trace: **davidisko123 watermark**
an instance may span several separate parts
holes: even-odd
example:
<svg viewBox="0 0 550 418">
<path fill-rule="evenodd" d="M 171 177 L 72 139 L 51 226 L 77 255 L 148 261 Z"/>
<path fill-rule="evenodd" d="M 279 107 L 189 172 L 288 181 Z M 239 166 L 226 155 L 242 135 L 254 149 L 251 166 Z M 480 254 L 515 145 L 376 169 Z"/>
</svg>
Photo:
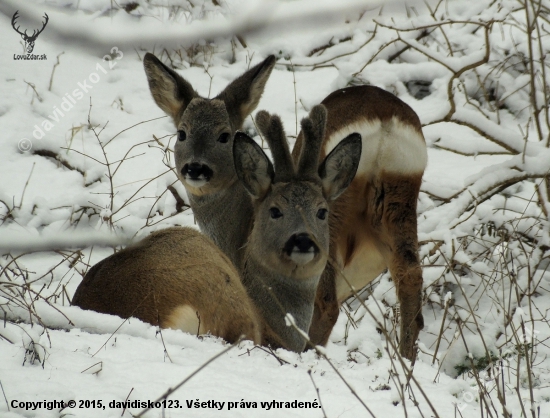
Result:
<svg viewBox="0 0 550 418">
<path fill-rule="evenodd" d="M 102 62 L 98 62 L 95 67 L 95 71 L 91 72 L 83 81 L 77 83 L 77 88 L 64 94 L 60 104 L 53 106 L 53 112 L 45 119 L 39 125 L 35 123 L 32 135 L 35 139 L 39 140 L 45 137 L 48 132 L 63 118 L 71 111 L 78 101 L 82 100 L 105 75 L 117 65 L 118 61 L 122 59 L 124 55 L 115 45 L 106 56 L 103 57 Z M 32 148 L 32 141 L 27 138 L 23 138 L 18 142 L 18 147 L 21 152 L 29 152 Z"/>
<path fill-rule="evenodd" d="M 32 53 L 34 49 L 35 43 L 37 38 L 44 30 L 49 20 L 48 14 L 44 13 L 44 19 L 43 24 L 41 29 L 34 29 L 32 35 L 27 34 L 27 28 L 23 33 L 20 29 L 20 25 L 16 26 L 19 15 L 18 9 L 14 14 L 12 18 L 12 26 L 15 31 L 20 34 L 25 44 L 25 48 L 26 54 L 14 54 L 14 60 L 46 60 L 47 58 L 46 54 L 37 55 Z"/>
</svg>

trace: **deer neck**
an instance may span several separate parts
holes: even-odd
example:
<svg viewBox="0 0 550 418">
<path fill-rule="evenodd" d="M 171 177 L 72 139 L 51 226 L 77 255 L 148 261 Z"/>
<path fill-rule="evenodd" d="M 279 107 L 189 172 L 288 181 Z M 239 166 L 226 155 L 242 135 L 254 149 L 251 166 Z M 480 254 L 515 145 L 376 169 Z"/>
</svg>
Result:
<svg viewBox="0 0 550 418">
<path fill-rule="evenodd" d="M 287 326 L 285 319 L 286 313 L 291 314 L 297 327 L 307 335 L 312 319 L 315 297 L 320 275 L 298 280 L 298 279 L 278 274 L 267 268 L 247 254 L 245 258 L 244 270 L 242 274 L 243 282 L 248 294 L 253 301 L 264 324 L 264 343 L 282 347 L 297 352 L 301 352 L 305 349 L 306 341 L 300 333 L 292 326 Z"/>
<path fill-rule="evenodd" d="M 249 195 L 239 181 L 235 181 L 230 187 L 218 192 L 200 196 L 188 194 L 191 207 L 197 222 L 202 232 L 206 234 L 229 258 L 237 268 L 241 271 L 244 257 L 244 247 L 248 237 L 253 218 L 253 206 Z"/>
</svg>

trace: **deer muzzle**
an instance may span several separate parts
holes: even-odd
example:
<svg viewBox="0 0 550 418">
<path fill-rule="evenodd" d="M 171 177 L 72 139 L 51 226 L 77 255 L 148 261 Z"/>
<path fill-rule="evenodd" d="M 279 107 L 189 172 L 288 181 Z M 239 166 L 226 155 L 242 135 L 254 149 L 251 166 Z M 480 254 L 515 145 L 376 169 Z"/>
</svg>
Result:
<svg viewBox="0 0 550 418">
<path fill-rule="evenodd" d="M 209 168 L 206 164 L 202 164 L 197 162 L 192 162 L 183 166 L 181 173 L 185 181 L 194 187 L 198 188 L 204 185 L 212 178 L 213 174 L 213 170 Z"/>
<path fill-rule="evenodd" d="M 298 265 L 305 265 L 314 259 L 315 255 L 319 253 L 319 249 L 308 233 L 299 233 L 291 236 L 284 246 L 283 250 L 288 256 L 288 257 Z"/>
</svg>

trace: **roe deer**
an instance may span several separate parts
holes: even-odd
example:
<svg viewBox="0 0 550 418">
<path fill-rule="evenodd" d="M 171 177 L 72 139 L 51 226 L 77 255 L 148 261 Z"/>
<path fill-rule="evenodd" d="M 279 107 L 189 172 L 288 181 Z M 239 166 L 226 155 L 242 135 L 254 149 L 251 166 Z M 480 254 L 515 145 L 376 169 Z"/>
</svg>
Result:
<svg viewBox="0 0 550 418">
<path fill-rule="evenodd" d="M 229 260 L 210 239 L 190 228 L 174 227 L 155 232 L 139 242 L 116 253 L 99 262 L 88 271 L 75 293 L 71 304 L 85 309 L 119 316 L 123 318 L 134 317 L 159 327 L 178 329 L 194 334 L 210 333 L 233 343 L 243 334 L 256 343 L 261 341 L 260 335 L 261 327 L 254 307 L 248 297 L 235 268 Z"/>
<path fill-rule="evenodd" d="M 331 236 L 329 262 L 319 285 L 310 337 L 314 343 L 325 344 L 337 318 L 340 304 L 352 294 L 350 285 L 359 291 L 388 267 L 395 284 L 401 312 L 399 350 L 404 357 L 412 359 L 416 356 L 415 343 L 423 326 L 422 305 L 422 274 L 418 256 L 417 219 L 416 208 L 423 173 L 427 163 L 427 151 L 418 116 L 409 106 L 392 94 L 374 86 L 356 86 L 334 91 L 322 101 L 328 112 L 325 138 L 320 158 L 327 154 L 349 133 L 356 132 L 361 135 L 363 146 L 361 160 L 355 177 L 345 193 L 331 204 L 329 219 Z M 296 161 L 308 146 L 300 132 L 293 150 L 293 157 Z"/>
<path fill-rule="evenodd" d="M 243 258 L 243 245 L 248 237 L 248 225 L 253 214 L 253 208 L 248 194 L 237 178 L 233 162 L 232 148 L 235 132 L 242 127 L 243 121 L 256 108 L 270 74 L 275 64 L 274 56 L 267 57 L 264 61 L 250 69 L 231 83 L 214 99 L 202 98 L 196 93 L 191 85 L 174 71 L 166 66 L 151 53 L 147 53 L 144 58 L 144 66 L 152 96 L 157 104 L 173 121 L 177 130 L 177 141 L 174 148 L 176 171 L 186 190 L 196 220 L 201 230 L 214 241 L 239 269 Z"/>
<path fill-rule="evenodd" d="M 414 344 L 423 325 L 421 309 L 422 276 L 417 253 L 416 206 L 421 180 L 427 161 L 426 148 L 418 117 L 412 109 L 394 95 L 372 86 L 358 86 L 335 91 L 322 102 L 327 107 L 327 134 L 322 151 L 323 157 L 348 133 L 361 132 L 364 146 L 357 177 L 348 191 L 333 202 L 329 219 L 331 235 L 330 258 L 319 286 L 310 336 L 314 344 L 325 344 L 338 316 L 340 303 L 352 293 L 344 277 L 357 289 L 364 287 L 388 266 L 396 285 L 401 311 L 400 353 L 411 360 L 415 356 Z M 242 108 L 251 113 L 255 105 L 230 106 L 241 101 L 234 99 L 204 103 L 202 116 L 188 106 L 195 93 L 187 81 L 164 65 L 150 53 L 143 60 L 153 99 L 173 120 L 178 132 L 178 141 L 175 146 L 175 162 L 178 175 L 186 188 L 194 214 L 202 230 L 213 239 L 241 271 L 243 267 L 243 249 L 248 237 L 248 224 L 252 215 L 252 205 L 240 183 L 233 180 L 235 176 L 232 165 L 227 163 L 233 156 L 219 134 L 230 124 L 224 112 L 243 115 Z M 272 56 L 229 85 L 219 97 L 259 97 L 274 64 Z M 295 160 L 301 152 L 303 135 L 299 134 L 293 153 Z"/>
<path fill-rule="evenodd" d="M 233 343 L 242 332 L 256 342 L 300 352 L 305 348 L 306 342 L 300 332 L 286 324 L 286 315 L 291 314 L 298 329 L 309 331 L 318 283 L 327 261 L 330 235 L 327 214 L 328 200 L 334 199 L 344 191 L 355 175 L 361 154 L 361 140 L 356 133 L 345 139 L 320 163 L 319 155 L 325 127 L 326 110 L 319 105 L 301 122 L 306 149 L 302 154 L 295 169 L 280 119 L 263 112 L 258 113 L 257 121 L 267 140 L 274 156 L 275 168 L 260 147 L 243 133 L 237 133 L 233 143 L 235 172 L 254 202 L 254 219 L 249 220 L 249 240 L 245 248 L 241 283 L 229 260 L 205 237 L 190 229 L 173 228 L 155 233 L 134 246 L 113 255 L 94 266 L 85 277 L 75 293 L 73 304 L 85 308 L 126 317 L 133 316 L 162 327 L 179 328 L 192 333 L 210 332 Z"/>
<path fill-rule="evenodd" d="M 236 173 L 253 200 L 254 214 L 248 241 L 245 246 L 242 273 L 243 283 L 264 321 L 263 342 L 276 346 L 282 346 L 298 352 L 303 351 L 307 343 L 299 331 L 287 325 L 285 318 L 287 313 L 292 315 L 298 328 L 307 334 L 310 327 L 319 280 L 327 262 L 330 234 L 327 214 L 329 202 L 343 193 L 354 177 L 361 155 L 361 138 L 356 134 L 352 134 L 340 142 L 321 163 L 319 157 L 325 129 L 326 109 L 322 106 L 315 106 L 301 124 L 306 147 L 297 162 L 293 163 L 282 124 L 279 118 L 262 111 L 256 116 L 256 122 L 272 150 L 275 169 L 260 147 L 243 133 L 237 133 L 233 147 Z"/>
</svg>

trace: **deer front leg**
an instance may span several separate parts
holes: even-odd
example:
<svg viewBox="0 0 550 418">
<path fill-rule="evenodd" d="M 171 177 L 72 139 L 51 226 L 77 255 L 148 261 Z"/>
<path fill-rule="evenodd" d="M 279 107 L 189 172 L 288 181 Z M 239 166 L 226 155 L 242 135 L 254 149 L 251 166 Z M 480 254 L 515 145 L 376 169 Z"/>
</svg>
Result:
<svg viewBox="0 0 550 418">
<path fill-rule="evenodd" d="M 309 332 L 309 338 L 314 345 L 326 345 L 331 332 L 337 320 L 339 312 L 339 306 L 336 293 L 335 274 L 335 270 L 330 261 L 326 265 L 318 286 L 314 308 L 313 317 Z"/>
</svg>

